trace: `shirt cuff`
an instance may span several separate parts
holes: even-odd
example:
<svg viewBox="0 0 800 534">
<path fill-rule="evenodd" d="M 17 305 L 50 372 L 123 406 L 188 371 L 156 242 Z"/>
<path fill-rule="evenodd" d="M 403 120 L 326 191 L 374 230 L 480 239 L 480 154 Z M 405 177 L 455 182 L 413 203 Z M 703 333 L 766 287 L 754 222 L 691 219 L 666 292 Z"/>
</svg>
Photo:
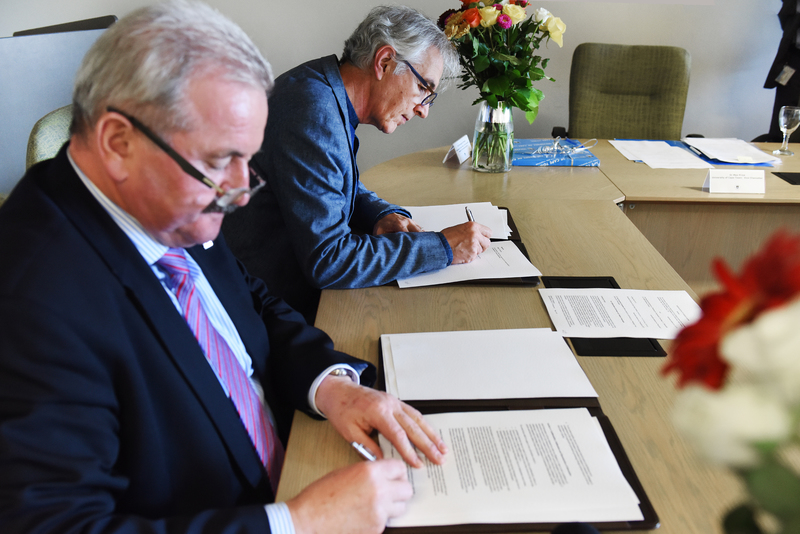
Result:
<svg viewBox="0 0 800 534">
<path fill-rule="evenodd" d="M 282 502 L 265 505 L 265 510 L 267 514 L 271 534 L 296 534 L 290 512 L 286 503 Z"/>
<path fill-rule="evenodd" d="M 353 366 L 346 364 L 336 364 L 329 367 L 319 375 L 312 384 L 309 390 L 308 397 L 308 404 L 315 413 L 324 418 L 326 417 L 317 407 L 315 401 L 316 392 L 324 379 L 335 369 L 344 369 L 353 382 L 360 385 L 360 371 L 364 370 L 356 371 Z"/>
<path fill-rule="evenodd" d="M 436 234 L 440 239 L 446 252 L 448 258 L 447 262 L 447 266 L 451 265 L 453 260 L 453 254 L 452 249 L 449 244 L 445 236 L 440 232 L 436 232 Z"/>
</svg>

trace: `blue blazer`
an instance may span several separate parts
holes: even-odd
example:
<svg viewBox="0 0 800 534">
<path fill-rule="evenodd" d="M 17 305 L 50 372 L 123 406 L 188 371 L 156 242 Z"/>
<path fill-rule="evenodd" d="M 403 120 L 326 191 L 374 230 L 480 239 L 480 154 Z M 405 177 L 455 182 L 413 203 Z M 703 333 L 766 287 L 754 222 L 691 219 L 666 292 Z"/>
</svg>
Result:
<svg viewBox="0 0 800 534">
<path fill-rule="evenodd" d="M 408 215 L 403 209 L 382 199 L 359 182 L 355 147 L 352 139 L 346 92 L 340 74 L 336 56 L 329 56 L 302 64 L 278 77 L 269 101 L 269 114 L 262 150 L 251 162 L 265 177 L 268 186 L 254 197 L 247 206 L 226 219 L 222 230 L 234 253 L 254 275 L 262 279 L 291 305 L 311 318 L 316 309 L 320 288 L 356 288 L 380 285 L 416 274 L 446 267 L 453 258 L 442 234 L 430 232 L 370 236 L 375 223 L 385 215 L 398 211 Z"/>
<path fill-rule="evenodd" d="M 62 150 L 56 158 L 33 167 L 0 210 L 0 502 L 0 532 L 150 532 L 159 533 L 220 532 L 268 532 L 263 504 L 273 500 L 266 474 L 230 400 L 225 395 L 192 334 L 153 273 L 134 246 L 80 182 Z M 278 431 L 285 441 L 294 409 L 310 410 L 306 396 L 313 379 L 333 362 L 364 363 L 332 349 L 332 341 L 279 299 L 270 296 L 262 282 L 250 276 L 234 258 L 221 238 L 209 249 L 190 249 L 239 331 L 277 421 Z M 371 366 L 362 375 L 363 383 L 374 383 L 375 371 Z"/>
</svg>

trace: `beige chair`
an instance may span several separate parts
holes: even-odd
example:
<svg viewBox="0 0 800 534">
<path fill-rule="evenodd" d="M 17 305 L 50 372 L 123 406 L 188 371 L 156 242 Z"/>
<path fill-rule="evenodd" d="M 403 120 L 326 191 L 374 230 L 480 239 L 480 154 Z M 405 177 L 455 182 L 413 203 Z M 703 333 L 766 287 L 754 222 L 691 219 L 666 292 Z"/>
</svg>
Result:
<svg viewBox="0 0 800 534">
<path fill-rule="evenodd" d="M 72 105 L 68 105 L 50 112 L 36 122 L 29 137 L 26 156 L 26 170 L 36 163 L 43 160 L 53 158 L 69 138 L 69 130 L 72 118 Z"/>
<path fill-rule="evenodd" d="M 688 52 L 682 48 L 669 46 L 627 45 L 591 43 L 582 43 L 575 49 L 572 60 L 570 79 L 568 136 L 572 138 L 680 140 L 688 90 L 691 60 Z"/>
</svg>

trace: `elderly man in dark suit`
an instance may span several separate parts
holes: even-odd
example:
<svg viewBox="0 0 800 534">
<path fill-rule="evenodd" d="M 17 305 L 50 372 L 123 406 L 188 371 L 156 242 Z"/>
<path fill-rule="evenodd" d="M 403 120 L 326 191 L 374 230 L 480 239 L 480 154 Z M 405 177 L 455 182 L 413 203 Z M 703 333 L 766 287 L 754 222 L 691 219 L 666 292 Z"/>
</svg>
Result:
<svg viewBox="0 0 800 534">
<path fill-rule="evenodd" d="M 365 386 L 375 379 L 374 367 L 334 350 L 330 339 L 247 274 L 218 236 L 224 213 L 249 201 L 249 159 L 261 146 L 272 79 L 268 64 L 241 29 L 205 5 L 176 1 L 140 9 L 113 25 L 90 50 L 77 75 L 71 140 L 55 158 L 31 168 L 0 210 L 0 487 L 0 532 L 10 533 L 369 532 L 381 532 L 388 518 L 400 514 L 412 492 L 401 461 L 360 462 L 325 477 L 287 503 L 272 503 L 280 472 L 283 447 L 294 408 L 328 420 L 348 441 L 361 441 L 378 456 L 381 452 L 368 435 L 376 428 L 397 446 L 411 465 L 421 465 L 412 443 L 434 462 L 441 462 L 444 445 L 415 409 Z"/>
</svg>

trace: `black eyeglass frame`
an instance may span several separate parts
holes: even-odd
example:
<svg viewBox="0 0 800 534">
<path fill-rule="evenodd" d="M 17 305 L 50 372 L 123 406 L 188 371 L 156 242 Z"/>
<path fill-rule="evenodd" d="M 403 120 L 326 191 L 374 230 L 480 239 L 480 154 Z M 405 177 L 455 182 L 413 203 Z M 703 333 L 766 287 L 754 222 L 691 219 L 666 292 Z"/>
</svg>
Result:
<svg viewBox="0 0 800 534">
<path fill-rule="evenodd" d="M 251 188 L 235 188 L 225 191 L 195 167 L 143 123 L 134 117 L 112 106 L 107 106 L 107 111 L 120 114 L 160 148 L 180 166 L 182 170 L 208 187 L 214 189 L 218 196 L 210 205 L 203 210 L 204 213 L 230 213 L 239 207 L 234 203 L 246 194 L 253 195 L 265 185 L 265 181 L 252 166 L 248 164 L 251 180 L 255 177 L 257 184 Z"/>
<path fill-rule="evenodd" d="M 407 60 L 401 60 L 399 60 L 405 63 L 414 75 L 430 94 L 427 95 L 420 103 L 420 105 L 426 105 L 430 108 L 438 95 L 438 93 L 433 90 L 429 84 L 416 70 Z"/>
</svg>

